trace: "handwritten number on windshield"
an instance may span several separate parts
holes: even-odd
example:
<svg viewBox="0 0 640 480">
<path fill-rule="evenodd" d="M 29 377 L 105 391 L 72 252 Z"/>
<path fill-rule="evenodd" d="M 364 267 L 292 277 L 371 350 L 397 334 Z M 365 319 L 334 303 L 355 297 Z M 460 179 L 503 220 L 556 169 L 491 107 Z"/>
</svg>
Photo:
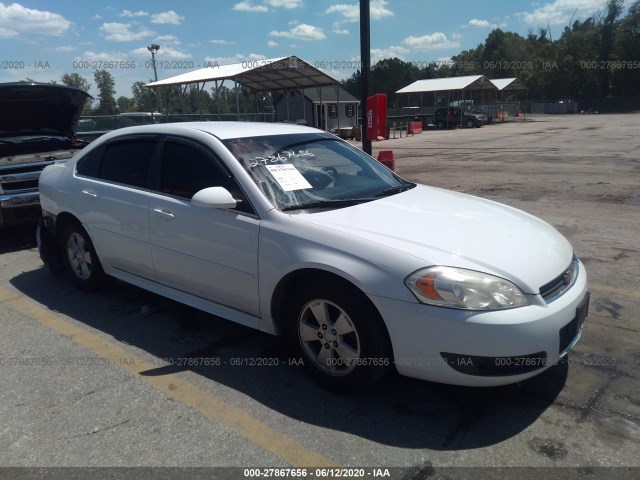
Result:
<svg viewBox="0 0 640 480">
<path fill-rule="evenodd" d="M 250 167 L 254 168 L 260 165 L 274 164 L 284 162 L 292 158 L 307 157 L 315 157 L 315 155 L 307 150 L 300 150 L 296 153 L 295 151 L 283 151 L 275 155 L 271 155 L 264 157 L 255 157 L 255 159 L 250 162 Z"/>
</svg>

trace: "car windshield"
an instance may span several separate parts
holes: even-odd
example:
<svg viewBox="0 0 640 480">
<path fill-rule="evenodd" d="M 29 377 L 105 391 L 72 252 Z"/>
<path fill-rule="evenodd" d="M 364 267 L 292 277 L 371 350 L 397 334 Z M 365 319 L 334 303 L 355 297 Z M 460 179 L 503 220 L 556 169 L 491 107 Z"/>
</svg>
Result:
<svg viewBox="0 0 640 480">
<path fill-rule="evenodd" d="M 407 182 L 358 149 L 330 134 L 312 133 L 239 138 L 223 141 L 227 147 L 278 210 L 289 211 L 316 208 L 337 208 L 374 200 L 380 197 L 394 194 L 413 187 L 413 183 Z"/>
</svg>

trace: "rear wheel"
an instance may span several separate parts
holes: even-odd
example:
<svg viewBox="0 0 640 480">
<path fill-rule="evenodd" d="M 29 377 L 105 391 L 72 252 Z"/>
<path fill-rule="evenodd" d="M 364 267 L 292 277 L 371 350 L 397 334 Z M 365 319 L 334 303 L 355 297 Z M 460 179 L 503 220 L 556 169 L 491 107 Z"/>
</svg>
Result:
<svg viewBox="0 0 640 480">
<path fill-rule="evenodd" d="M 45 266 L 51 273 L 57 274 L 63 272 L 65 269 L 65 264 L 63 256 L 62 257 L 57 239 L 54 233 L 47 227 L 43 218 L 41 218 L 38 224 L 36 232 L 36 238 L 39 255 Z"/>
<path fill-rule="evenodd" d="M 64 253 L 67 269 L 70 273 L 73 281 L 80 288 L 84 290 L 95 290 L 101 286 L 105 279 L 105 275 L 89 236 L 85 230 L 79 223 L 73 222 L 64 226 L 61 233 L 62 248 Z"/>
<path fill-rule="evenodd" d="M 465 124 L 467 128 L 473 128 L 475 124 L 473 120 L 467 120 L 466 124 Z"/>
<path fill-rule="evenodd" d="M 296 355 L 303 358 L 306 369 L 315 381 L 327 389 L 339 393 L 349 393 L 365 389 L 381 378 L 390 366 L 390 349 L 385 326 L 377 311 L 364 295 L 353 287 L 346 288 L 330 285 L 302 285 L 294 292 L 288 304 L 286 322 L 286 333 L 290 344 Z"/>
<path fill-rule="evenodd" d="M 438 120 L 435 124 L 436 128 L 440 129 L 444 129 L 445 125 L 443 121 L 442 120 Z"/>
</svg>

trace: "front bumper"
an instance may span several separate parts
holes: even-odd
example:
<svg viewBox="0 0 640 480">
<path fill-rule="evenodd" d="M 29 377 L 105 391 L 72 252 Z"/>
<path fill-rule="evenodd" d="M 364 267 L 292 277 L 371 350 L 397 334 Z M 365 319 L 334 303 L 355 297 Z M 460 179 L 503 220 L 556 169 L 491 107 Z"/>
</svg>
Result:
<svg viewBox="0 0 640 480">
<path fill-rule="evenodd" d="M 390 335 L 396 367 L 399 373 L 406 376 L 443 383 L 470 386 L 495 386 L 519 382 L 536 375 L 556 364 L 570 349 L 583 332 L 581 323 L 575 320 L 580 306 L 583 319 L 586 312 L 585 299 L 588 304 L 587 275 L 582 263 L 574 286 L 548 305 L 539 296 L 530 306 L 508 310 L 487 312 L 457 310 L 401 301 L 382 297 L 370 297 L 382 315 Z"/>
</svg>

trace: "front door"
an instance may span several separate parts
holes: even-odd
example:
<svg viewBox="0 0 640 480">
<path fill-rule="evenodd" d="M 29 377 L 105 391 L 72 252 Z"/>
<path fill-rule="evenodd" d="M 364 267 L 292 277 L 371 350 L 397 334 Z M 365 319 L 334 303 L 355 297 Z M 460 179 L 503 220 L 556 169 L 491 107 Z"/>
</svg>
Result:
<svg viewBox="0 0 640 480">
<path fill-rule="evenodd" d="M 246 198 L 241 209 L 213 209 L 191 205 L 191 198 L 198 190 L 213 186 L 224 186 L 236 197 L 241 194 L 227 171 L 208 147 L 181 138 L 170 138 L 165 141 L 160 159 L 159 183 L 158 190 L 150 194 L 149 208 L 150 242 L 153 260 L 158 281 L 175 289 L 257 316 L 259 312 L 257 258 L 260 221 L 251 211 Z"/>
</svg>

